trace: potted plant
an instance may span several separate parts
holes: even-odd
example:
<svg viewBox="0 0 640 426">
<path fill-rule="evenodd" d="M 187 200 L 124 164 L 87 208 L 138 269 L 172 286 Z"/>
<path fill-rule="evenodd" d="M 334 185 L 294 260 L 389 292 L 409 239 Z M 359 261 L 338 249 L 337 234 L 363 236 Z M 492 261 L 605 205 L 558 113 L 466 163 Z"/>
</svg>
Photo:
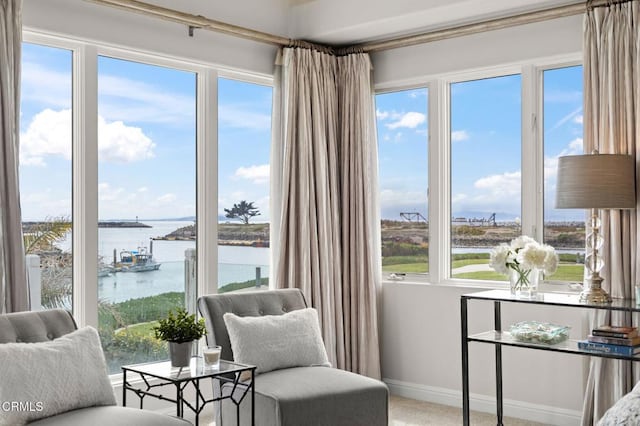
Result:
<svg viewBox="0 0 640 426">
<path fill-rule="evenodd" d="M 156 338 L 162 340 L 169 342 L 169 349 L 172 366 L 180 367 L 189 366 L 192 350 L 193 341 L 199 339 L 206 334 L 205 321 L 201 317 L 198 321 L 195 314 L 189 315 L 187 311 L 183 308 L 178 308 L 175 312 L 171 311 L 165 319 L 160 319 L 158 325 L 153 328 Z"/>
</svg>

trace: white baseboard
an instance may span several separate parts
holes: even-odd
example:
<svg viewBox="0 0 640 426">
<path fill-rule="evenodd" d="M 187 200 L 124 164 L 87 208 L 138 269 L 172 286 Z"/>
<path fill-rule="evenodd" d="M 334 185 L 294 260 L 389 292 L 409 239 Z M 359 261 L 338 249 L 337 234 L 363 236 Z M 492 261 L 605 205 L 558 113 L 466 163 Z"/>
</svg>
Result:
<svg viewBox="0 0 640 426">
<path fill-rule="evenodd" d="M 504 416 L 513 417 L 537 422 L 549 425 L 562 426 L 574 426 L 580 424 L 581 412 L 567 409 L 512 400 L 503 399 Z M 455 407 L 462 407 L 462 396 L 460 391 L 406 382 L 390 379 L 383 379 L 389 388 L 391 394 L 403 397 Z M 470 398 L 470 410 L 495 414 L 496 408 L 495 397 L 471 393 Z"/>
</svg>

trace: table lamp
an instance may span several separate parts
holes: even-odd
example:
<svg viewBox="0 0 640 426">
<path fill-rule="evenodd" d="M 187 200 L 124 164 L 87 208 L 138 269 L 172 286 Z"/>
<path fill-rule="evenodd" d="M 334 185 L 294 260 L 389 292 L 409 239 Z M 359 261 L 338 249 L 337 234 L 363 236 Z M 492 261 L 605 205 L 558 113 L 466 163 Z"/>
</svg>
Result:
<svg viewBox="0 0 640 426">
<path fill-rule="evenodd" d="M 591 303 L 600 303 L 611 302 L 611 298 L 601 287 L 603 279 L 600 275 L 604 262 L 599 252 L 604 240 L 600 233 L 599 209 L 632 209 L 636 207 L 635 177 L 635 161 L 632 156 L 619 154 L 600 154 L 596 152 L 592 154 L 563 156 L 558 159 L 557 187 L 556 192 L 556 208 L 577 209 L 591 209 L 591 216 L 589 224 L 590 231 L 586 237 L 586 249 L 585 266 L 588 272 L 579 301 Z"/>
</svg>

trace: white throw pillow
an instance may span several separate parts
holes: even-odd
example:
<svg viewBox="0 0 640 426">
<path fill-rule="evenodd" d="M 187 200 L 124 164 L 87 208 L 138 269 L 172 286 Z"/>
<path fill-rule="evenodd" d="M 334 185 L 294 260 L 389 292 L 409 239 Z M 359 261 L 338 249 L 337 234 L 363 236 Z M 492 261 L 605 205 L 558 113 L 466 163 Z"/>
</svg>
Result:
<svg viewBox="0 0 640 426">
<path fill-rule="evenodd" d="M 240 317 L 232 313 L 227 313 L 223 316 L 228 332 L 235 361 L 256 366 L 256 373 L 263 373 L 274 370 L 293 367 L 310 366 L 330 366 L 321 336 L 317 312 L 312 307 L 293 311 L 282 315 L 270 315 L 255 317 Z"/>
<path fill-rule="evenodd" d="M 31 421 L 79 408 L 102 405 L 116 405 L 115 396 L 107 372 L 103 353 L 97 331 L 90 327 L 85 327 L 51 341 L 32 343 L 10 343 L 0 344 L 0 425 L 19 425 Z"/>
</svg>

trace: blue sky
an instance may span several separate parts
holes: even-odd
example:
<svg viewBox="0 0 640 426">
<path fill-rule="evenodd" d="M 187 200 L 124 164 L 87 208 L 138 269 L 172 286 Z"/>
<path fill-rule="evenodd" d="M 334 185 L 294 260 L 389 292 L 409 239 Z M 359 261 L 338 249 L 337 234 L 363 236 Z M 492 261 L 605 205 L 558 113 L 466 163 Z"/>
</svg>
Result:
<svg viewBox="0 0 640 426">
<path fill-rule="evenodd" d="M 99 105 L 99 219 L 170 218 L 195 216 L 196 146 L 196 77 L 194 73 L 100 56 L 98 65 Z M 28 221 L 54 216 L 71 216 L 71 55 L 69 51 L 24 43 L 21 121 L 21 185 L 23 217 Z M 219 213 L 241 200 L 253 201 L 263 214 L 257 220 L 268 220 L 269 188 L 268 184 L 271 117 L 271 87 L 219 78 Z"/>
<path fill-rule="evenodd" d="M 195 215 L 196 147 L 196 77 L 195 73 L 104 57 L 99 57 L 99 219 L 134 219 L 175 218 Z M 452 160 L 452 212 L 454 216 L 487 217 L 495 211 L 499 220 L 513 220 L 520 217 L 521 150 L 520 143 L 521 78 L 518 74 L 488 79 L 456 83 L 451 86 Z M 21 121 L 21 185 L 23 217 L 28 220 L 71 214 L 71 51 L 24 43 Z M 242 200 L 253 201 L 262 213 L 255 221 L 269 221 L 269 165 L 272 95 L 271 87 L 219 78 L 219 215 L 224 216 L 223 210 Z M 399 212 L 427 212 L 428 155 L 427 90 L 423 88 L 376 95 L 382 218 L 399 219 Z M 582 152 L 582 67 L 572 67 L 544 72 L 545 198 L 545 220 L 583 219 L 582 211 L 553 210 L 557 156 Z"/>
<path fill-rule="evenodd" d="M 517 75 L 456 83 L 451 85 L 451 165 L 452 179 L 451 192 L 453 217 L 486 218 L 495 212 L 499 220 L 509 221 L 521 218 L 521 77 Z M 427 216 L 427 89 L 416 89 L 376 95 L 376 101 L 379 150 L 382 218 L 400 220 L 399 212 L 417 212 Z M 553 209 L 555 190 L 555 171 L 558 155 L 582 153 L 582 67 L 571 67 L 555 70 L 545 71 L 543 95 L 544 102 L 545 182 L 545 220 L 583 220 L 583 211 Z"/>
</svg>

